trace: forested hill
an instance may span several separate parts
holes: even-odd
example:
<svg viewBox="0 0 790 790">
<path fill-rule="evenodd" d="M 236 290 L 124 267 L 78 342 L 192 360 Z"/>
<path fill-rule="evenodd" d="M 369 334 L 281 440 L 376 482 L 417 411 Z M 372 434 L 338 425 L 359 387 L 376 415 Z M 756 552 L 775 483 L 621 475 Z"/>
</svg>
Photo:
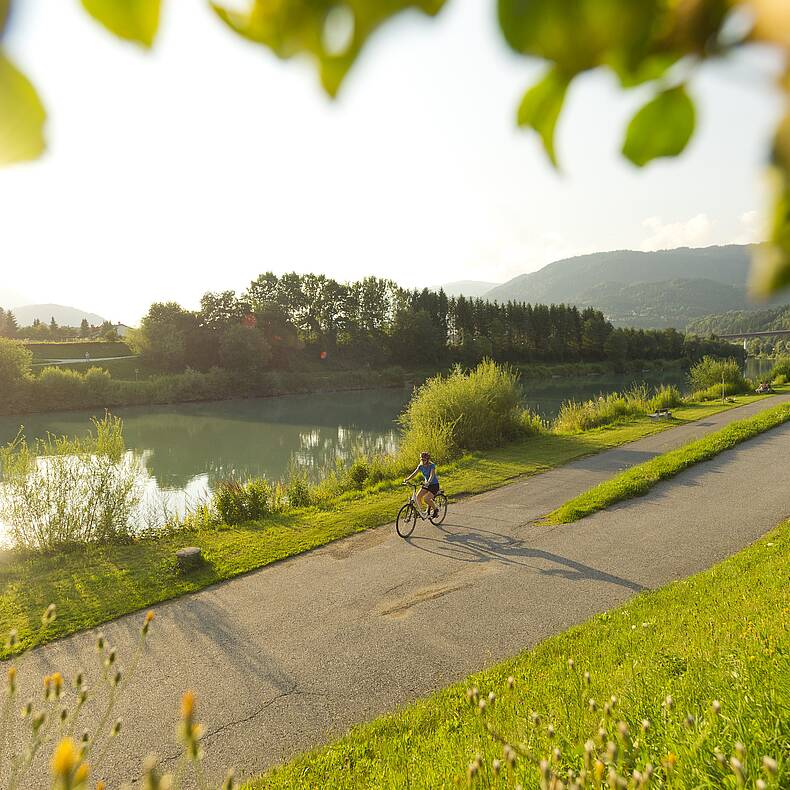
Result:
<svg viewBox="0 0 790 790">
<path fill-rule="evenodd" d="M 740 332 L 753 332 L 783 329 L 790 329 L 790 305 L 783 305 L 775 308 L 753 311 L 747 311 L 739 310 L 726 312 L 722 314 L 708 315 L 691 322 L 688 326 L 688 332 L 701 336 L 729 334 L 734 334 Z"/>
<path fill-rule="evenodd" d="M 596 306 L 616 325 L 662 328 L 671 326 L 682 328 L 692 321 L 705 315 L 748 308 L 746 285 L 752 248 L 749 244 L 701 248 L 683 248 L 653 252 L 621 251 L 596 253 L 554 262 L 536 272 L 521 275 L 487 292 L 484 298 L 504 302 L 518 300 L 533 303 L 558 303 L 575 304 L 581 307 Z"/>
</svg>

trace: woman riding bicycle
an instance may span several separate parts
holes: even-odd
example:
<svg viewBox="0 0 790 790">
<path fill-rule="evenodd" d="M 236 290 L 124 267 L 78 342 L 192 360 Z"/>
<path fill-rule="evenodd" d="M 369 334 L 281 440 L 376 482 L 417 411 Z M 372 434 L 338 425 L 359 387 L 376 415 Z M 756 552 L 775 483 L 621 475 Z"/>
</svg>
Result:
<svg viewBox="0 0 790 790">
<path fill-rule="evenodd" d="M 416 468 L 404 481 L 404 483 L 408 482 L 420 472 L 424 479 L 420 490 L 416 497 L 418 506 L 423 517 L 425 515 L 423 511 L 427 507 L 428 512 L 434 516 L 438 514 L 438 509 L 434 507 L 434 497 L 440 490 L 439 482 L 435 464 L 431 462 L 429 453 L 425 452 L 420 454 L 420 463 Z"/>
</svg>

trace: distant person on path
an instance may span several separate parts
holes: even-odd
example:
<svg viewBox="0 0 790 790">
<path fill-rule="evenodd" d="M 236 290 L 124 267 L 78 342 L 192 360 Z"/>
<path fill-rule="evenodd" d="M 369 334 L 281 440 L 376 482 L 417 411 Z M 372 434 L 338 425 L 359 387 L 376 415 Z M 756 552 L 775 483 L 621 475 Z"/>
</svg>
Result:
<svg viewBox="0 0 790 790">
<path fill-rule="evenodd" d="M 433 516 L 437 515 L 438 511 L 433 505 L 434 497 L 440 490 L 439 482 L 435 464 L 431 462 L 429 453 L 423 452 L 420 456 L 420 463 L 416 468 L 403 482 L 408 482 L 420 472 L 423 477 L 423 484 L 416 498 L 418 506 L 422 515 L 425 509 L 423 502 L 425 502 L 428 510 Z"/>
</svg>

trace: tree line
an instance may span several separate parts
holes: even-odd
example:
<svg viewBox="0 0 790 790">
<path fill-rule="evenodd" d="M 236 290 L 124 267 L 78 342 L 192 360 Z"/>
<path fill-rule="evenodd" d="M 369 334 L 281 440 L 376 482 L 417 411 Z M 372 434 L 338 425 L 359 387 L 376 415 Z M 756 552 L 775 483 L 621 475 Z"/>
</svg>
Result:
<svg viewBox="0 0 790 790">
<path fill-rule="evenodd" d="M 269 368 L 286 369 L 309 365 L 312 359 L 327 364 L 431 366 L 459 362 L 470 366 L 485 358 L 511 363 L 605 361 L 617 364 L 636 359 L 699 359 L 704 355 L 743 356 L 738 347 L 712 339 L 686 337 L 676 330 L 615 329 L 600 310 L 569 305 L 542 305 L 511 301 L 504 304 L 463 297 L 448 297 L 443 290 L 408 290 L 387 279 L 370 277 L 344 284 L 323 275 L 290 273 L 278 276 L 270 272 L 258 276 L 240 296 L 233 291 L 204 294 L 198 310 L 187 310 L 176 302 L 153 303 L 129 341 L 150 369 L 163 372 L 222 368 L 253 373 Z"/>
<path fill-rule="evenodd" d="M 82 319 L 80 327 L 60 326 L 53 316 L 48 324 L 36 318 L 30 326 L 20 326 L 11 308 L 6 310 L 0 307 L 0 337 L 14 339 L 50 342 L 64 341 L 80 339 L 98 339 L 113 341 L 118 339 L 117 329 L 109 321 L 105 321 L 99 326 L 91 326 L 86 319 Z"/>
</svg>

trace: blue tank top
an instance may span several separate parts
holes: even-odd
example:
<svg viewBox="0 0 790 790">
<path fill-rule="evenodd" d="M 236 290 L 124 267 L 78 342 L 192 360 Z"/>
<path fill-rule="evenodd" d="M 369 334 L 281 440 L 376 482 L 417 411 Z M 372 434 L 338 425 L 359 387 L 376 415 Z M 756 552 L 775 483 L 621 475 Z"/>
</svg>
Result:
<svg viewBox="0 0 790 790">
<path fill-rule="evenodd" d="M 422 464 L 419 465 L 419 471 L 422 473 L 426 483 L 430 484 L 431 482 L 438 483 L 438 476 L 436 473 L 436 465 L 430 462 L 427 466 Z"/>
</svg>

